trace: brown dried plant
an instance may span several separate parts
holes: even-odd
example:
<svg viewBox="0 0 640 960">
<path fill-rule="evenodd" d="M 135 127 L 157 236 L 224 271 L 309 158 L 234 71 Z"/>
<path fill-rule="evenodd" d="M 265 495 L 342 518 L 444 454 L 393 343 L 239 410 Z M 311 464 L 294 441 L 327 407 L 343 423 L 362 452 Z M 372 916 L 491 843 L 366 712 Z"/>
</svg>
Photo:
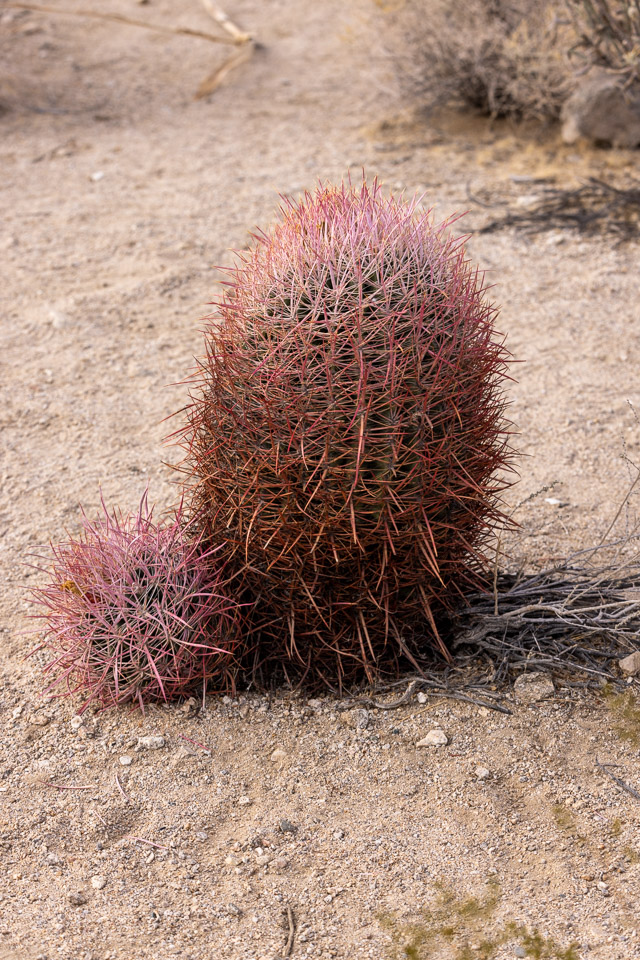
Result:
<svg viewBox="0 0 640 960">
<path fill-rule="evenodd" d="M 620 74 L 630 83 L 640 77 L 640 0 L 628 0 L 624 3 L 614 3 L 610 0 L 566 0 L 568 9 L 574 23 L 577 39 L 570 52 L 585 59 L 588 64 L 593 64 Z"/>
<path fill-rule="evenodd" d="M 556 119 L 572 85 L 572 72 L 566 52 L 575 38 L 570 19 L 558 0 L 540 3 L 536 0 L 409 0 L 397 17 L 396 48 L 392 52 L 402 86 L 428 110 L 454 105 L 471 107 L 491 116 L 541 120 Z"/>
</svg>

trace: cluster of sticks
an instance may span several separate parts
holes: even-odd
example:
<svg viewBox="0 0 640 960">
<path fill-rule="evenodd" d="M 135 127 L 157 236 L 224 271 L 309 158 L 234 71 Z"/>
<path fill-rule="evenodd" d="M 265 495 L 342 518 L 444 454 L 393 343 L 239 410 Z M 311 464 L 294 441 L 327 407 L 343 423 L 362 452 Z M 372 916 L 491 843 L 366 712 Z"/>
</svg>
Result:
<svg viewBox="0 0 640 960">
<path fill-rule="evenodd" d="M 216 35 L 193 28 L 150 23 L 119 14 L 93 10 L 60 8 L 44 4 L 15 2 L 11 0 L 5 6 L 12 8 L 30 11 L 97 19 L 120 23 L 161 33 L 188 36 L 206 40 L 213 43 L 240 47 L 237 51 L 230 56 L 218 67 L 202 81 L 195 96 L 196 100 L 202 98 L 213 92 L 221 83 L 229 72 L 249 59 L 256 45 L 252 36 L 239 28 L 213 0 L 201 0 L 205 10 L 225 32 L 226 36 Z"/>
<path fill-rule="evenodd" d="M 549 185 L 543 187 L 541 201 L 523 212 L 511 212 L 484 225 L 479 232 L 489 233 L 508 227 L 520 228 L 531 235 L 554 229 L 574 229 L 586 235 L 605 234 L 616 236 L 620 242 L 635 239 L 640 235 L 640 182 L 635 182 L 625 188 L 616 187 L 596 178 L 590 178 L 582 186 L 572 189 L 564 189 Z"/>
<path fill-rule="evenodd" d="M 457 663 L 461 666 L 486 654 L 492 665 L 491 683 L 500 685 L 513 670 L 537 669 L 566 676 L 579 674 L 583 685 L 592 686 L 619 679 L 614 666 L 622 656 L 637 649 L 637 639 L 640 632 L 640 557 L 636 554 L 630 560 L 620 555 L 633 542 L 633 538 L 580 551 L 557 566 L 534 574 L 496 575 L 494 593 L 469 596 L 466 607 L 458 613 L 456 628 Z M 613 558 L 605 562 L 605 553 L 613 553 Z"/>
<path fill-rule="evenodd" d="M 493 590 L 468 596 L 466 606 L 459 610 L 452 624 L 454 660 L 416 675 L 376 686 L 374 696 L 361 696 L 345 700 L 343 710 L 358 704 L 377 710 L 391 710 L 410 703 L 418 689 L 431 696 L 473 704 L 504 714 L 511 714 L 506 698 L 513 675 L 530 669 L 556 676 L 565 687 L 589 688 L 621 683 L 616 664 L 621 657 L 637 650 L 640 631 L 640 553 L 626 559 L 628 551 L 640 537 L 636 535 L 578 552 L 555 567 L 528 574 L 495 573 Z M 380 700 L 375 697 L 391 693 L 403 685 L 406 689 L 398 699 Z"/>
<path fill-rule="evenodd" d="M 581 54 L 597 65 L 618 73 L 630 84 L 637 80 L 640 75 L 640 0 L 628 0 L 624 3 L 618 3 L 611 0 L 567 0 L 567 8 L 572 17 L 578 39 L 569 53 Z"/>
</svg>

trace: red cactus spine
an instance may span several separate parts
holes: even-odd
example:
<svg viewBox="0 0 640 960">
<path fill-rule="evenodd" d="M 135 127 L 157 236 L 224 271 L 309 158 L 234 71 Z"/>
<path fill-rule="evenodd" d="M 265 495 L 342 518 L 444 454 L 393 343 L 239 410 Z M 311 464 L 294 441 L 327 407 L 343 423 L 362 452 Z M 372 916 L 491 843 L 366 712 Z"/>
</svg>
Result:
<svg viewBox="0 0 640 960">
<path fill-rule="evenodd" d="M 203 551 L 201 540 L 184 525 L 180 509 L 170 523 L 156 525 L 144 495 L 137 515 L 123 517 L 115 512 L 110 514 L 103 502 L 104 515 L 92 523 L 85 516 L 80 536 L 53 547 L 45 569 L 50 581 L 34 591 L 32 598 L 42 611 L 35 616 L 46 620 L 46 634 L 40 646 L 54 653 L 44 670 L 54 678 L 47 689 L 63 696 L 80 693 L 86 697 L 82 710 L 95 701 L 104 707 L 130 702 L 143 706 L 147 701 L 167 701 L 210 683 L 214 688 L 227 687 L 232 681 L 231 670 L 238 641 L 239 605 L 226 595 L 214 551 Z"/>
<path fill-rule="evenodd" d="M 232 565 L 244 578 L 256 606 L 257 657 L 338 685 L 365 672 L 371 680 L 382 670 L 396 671 L 399 661 L 420 662 L 430 644 L 447 653 L 435 621 L 482 577 L 484 547 L 502 521 L 500 501 L 511 456 L 503 390 L 508 354 L 493 322 L 497 311 L 487 299 L 482 276 L 466 261 L 462 239 L 450 236 L 451 221 L 437 226 L 415 204 L 385 197 L 376 185 L 322 187 L 296 204 L 286 200 L 280 222 L 239 259 L 206 330 L 206 353 L 196 374 L 182 440 L 187 449 L 184 470 L 207 535 L 226 539 Z"/>
</svg>

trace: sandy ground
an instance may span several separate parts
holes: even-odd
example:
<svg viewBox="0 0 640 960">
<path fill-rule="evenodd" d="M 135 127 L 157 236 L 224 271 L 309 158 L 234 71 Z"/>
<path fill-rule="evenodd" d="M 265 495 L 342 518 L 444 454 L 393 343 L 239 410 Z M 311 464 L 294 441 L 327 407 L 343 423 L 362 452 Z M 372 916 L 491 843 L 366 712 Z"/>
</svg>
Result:
<svg viewBox="0 0 640 960">
<path fill-rule="evenodd" d="M 502 209 L 527 202 L 542 175 L 570 185 L 583 176 L 634 171 L 637 154 L 562 146 L 554 131 L 520 131 L 461 118 L 422 121 L 398 99 L 384 57 L 371 38 L 393 25 L 372 1 L 230 0 L 229 11 L 263 46 L 207 100 L 193 101 L 194 90 L 226 52 L 201 40 L 158 35 L 110 23 L 0 9 L 0 135 L 1 484 L 0 816 L 0 958 L 273 960 L 276 956 L 358 958 L 570 957 L 627 960 L 640 956 L 640 804 L 597 769 L 596 760 L 619 763 L 618 775 L 640 787 L 638 731 L 600 696 L 581 697 L 561 687 L 544 703 L 511 702 L 508 716 L 462 704 L 416 700 L 394 711 L 342 712 L 329 697 L 311 701 L 287 694 L 150 710 L 143 716 L 122 711 L 72 722 L 75 704 L 42 701 L 38 663 L 22 660 L 29 647 L 24 562 L 37 545 L 76 529 L 81 504 L 94 513 L 101 486 L 107 501 L 133 510 L 146 484 L 160 508 L 174 500 L 164 419 L 184 403 L 183 379 L 200 347 L 199 324 L 230 249 L 247 245 L 251 228 L 273 219 L 279 193 L 295 195 L 316 182 L 366 170 L 394 190 L 425 191 L 441 216 L 469 208 L 468 232 Z M 592 543 L 606 529 L 630 480 L 622 453 L 637 457 L 640 429 L 629 404 L 640 408 L 637 247 L 552 233 L 533 239 L 504 232 L 470 239 L 469 253 L 489 273 L 518 366 L 512 396 L 523 459 L 514 505 L 545 485 L 556 485 L 518 511 L 522 527 L 506 544 L 512 564 L 537 562 Z M 198 4 L 111 2 L 108 9 L 150 20 L 216 30 Z M 447 746 L 418 749 L 415 744 L 433 727 L 446 732 Z M 138 736 L 161 735 L 159 750 L 138 749 Z M 493 206 L 470 204 L 469 192 Z"/>
</svg>

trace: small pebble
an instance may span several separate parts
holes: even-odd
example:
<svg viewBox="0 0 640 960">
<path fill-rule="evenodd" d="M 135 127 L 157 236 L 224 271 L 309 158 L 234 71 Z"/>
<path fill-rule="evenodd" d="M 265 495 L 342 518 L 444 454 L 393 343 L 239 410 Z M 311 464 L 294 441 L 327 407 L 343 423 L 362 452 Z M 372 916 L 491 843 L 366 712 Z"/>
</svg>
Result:
<svg viewBox="0 0 640 960">
<path fill-rule="evenodd" d="M 90 175 L 90 180 L 93 182 L 98 182 L 102 179 L 103 179 L 105 175 L 103 171 L 96 171 Z"/>
<path fill-rule="evenodd" d="M 515 202 L 516 206 L 525 207 L 531 207 L 536 205 L 540 200 L 540 196 L 536 194 L 526 194 L 518 197 Z"/>
<path fill-rule="evenodd" d="M 620 660 L 619 663 L 620 670 L 629 676 L 634 676 L 640 672 L 640 651 L 636 651 L 630 655 Z"/>
<path fill-rule="evenodd" d="M 287 756 L 286 752 L 281 748 L 276 748 L 272 753 L 270 758 L 272 762 L 276 763 L 284 760 Z"/>
<path fill-rule="evenodd" d="M 94 889 L 98 890 L 102 890 L 107 884 L 107 880 L 104 876 L 96 875 L 91 878 L 91 884 Z"/>
<path fill-rule="evenodd" d="M 490 775 L 490 771 L 487 767 L 479 766 L 475 770 L 475 775 L 477 779 L 482 780 L 486 780 Z"/>
<path fill-rule="evenodd" d="M 247 796 L 243 796 L 239 798 L 238 803 L 239 806 L 247 806 L 252 804 L 252 801 L 250 797 Z"/>
<path fill-rule="evenodd" d="M 179 747 L 173 754 L 171 761 L 171 767 L 174 768 L 179 766 L 184 761 L 192 758 L 196 755 L 194 751 L 187 747 Z"/>
<path fill-rule="evenodd" d="M 51 721 L 51 717 L 46 714 L 40 713 L 33 713 L 29 718 L 29 722 L 34 725 L 39 726 L 44 726 L 48 725 Z"/>
<path fill-rule="evenodd" d="M 132 763 L 132 759 L 130 756 L 124 755 L 119 758 L 119 761 L 122 766 L 130 766 Z"/>
<path fill-rule="evenodd" d="M 180 711 L 184 716 L 189 717 L 193 716 L 198 713 L 199 707 L 199 703 L 193 696 L 184 702 L 180 707 Z"/>
<path fill-rule="evenodd" d="M 358 708 L 345 711 L 340 715 L 340 719 L 343 724 L 351 729 L 364 730 L 369 727 L 371 720 L 371 712 L 363 708 Z"/>
<path fill-rule="evenodd" d="M 64 327 L 67 323 L 67 316 L 62 312 L 53 308 L 49 310 L 49 317 L 51 325 L 52 326 L 57 329 Z"/>
<path fill-rule="evenodd" d="M 423 704 L 427 702 L 428 698 L 427 693 L 426 695 L 423 691 L 419 691 L 417 695 L 417 699 L 418 703 Z"/>
<path fill-rule="evenodd" d="M 72 717 L 70 723 L 72 730 L 77 731 L 84 723 L 84 718 L 81 716 L 75 715 L 77 716 Z"/>
<path fill-rule="evenodd" d="M 136 750 L 155 750 L 163 748 L 165 745 L 165 738 L 159 735 L 149 735 L 147 736 L 138 737 L 137 742 Z"/>
<path fill-rule="evenodd" d="M 547 245 L 551 246 L 555 246 L 560 245 L 565 243 L 566 238 L 562 234 L 556 233 L 551 233 L 547 235 L 546 241 Z"/>
<path fill-rule="evenodd" d="M 292 823 L 286 819 L 282 819 L 279 823 L 279 828 L 282 833 L 290 833 L 292 834 L 297 832 L 297 827 Z"/>
<path fill-rule="evenodd" d="M 449 741 L 443 730 L 437 728 L 428 732 L 424 738 L 417 742 L 416 747 L 426 747 L 447 745 Z"/>
<path fill-rule="evenodd" d="M 74 906 L 80 906 L 84 905 L 88 901 L 85 895 L 82 891 L 78 891 L 67 894 L 67 898 L 70 904 Z"/>
<path fill-rule="evenodd" d="M 514 691 L 518 699 L 524 703 L 533 703 L 541 701 L 554 695 L 555 689 L 552 679 L 548 675 L 538 672 L 524 673 L 516 679 L 514 686 Z"/>
</svg>

